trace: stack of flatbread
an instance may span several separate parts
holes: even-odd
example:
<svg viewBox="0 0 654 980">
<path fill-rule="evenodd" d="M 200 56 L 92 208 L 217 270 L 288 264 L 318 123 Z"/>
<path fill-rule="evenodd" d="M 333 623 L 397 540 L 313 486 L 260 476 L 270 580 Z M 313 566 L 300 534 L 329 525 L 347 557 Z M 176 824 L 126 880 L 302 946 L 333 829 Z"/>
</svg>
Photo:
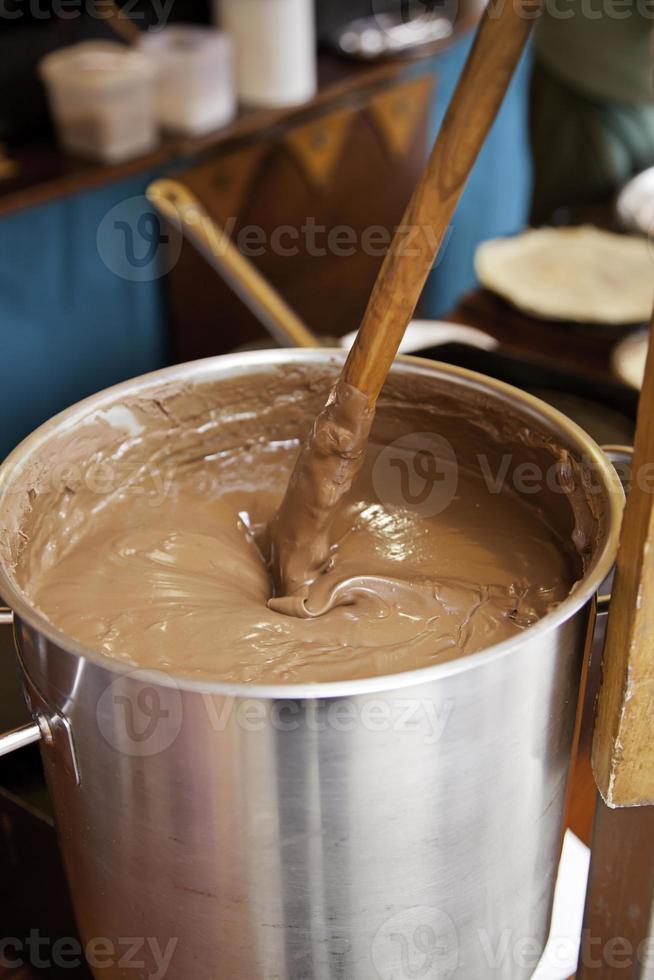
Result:
<svg viewBox="0 0 654 980">
<path fill-rule="evenodd" d="M 478 247 L 475 258 L 475 268 L 481 283 L 520 309 L 539 318 L 587 323 L 622 325 L 641 323 L 650 319 L 654 302 L 654 245 L 645 237 L 607 233 L 590 225 L 571 228 L 545 228 L 530 230 L 514 237 L 487 241 Z"/>
</svg>

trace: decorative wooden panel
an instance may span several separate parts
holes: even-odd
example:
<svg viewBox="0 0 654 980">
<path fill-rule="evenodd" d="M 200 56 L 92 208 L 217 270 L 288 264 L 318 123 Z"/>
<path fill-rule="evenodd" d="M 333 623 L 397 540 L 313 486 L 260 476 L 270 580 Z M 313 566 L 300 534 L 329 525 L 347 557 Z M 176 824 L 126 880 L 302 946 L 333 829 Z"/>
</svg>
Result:
<svg viewBox="0 0 654 980">
<path fill-rule="evenodd" d="M 347 108 L 328 116 L 292 129 L 287 134 L 284 141 L 286 145 L 295 156 L 306 179 L 318 190 L 324 190 L 330 187 L 340 174 L 343 153 L 355 115 L 354 108 Z"/>
<path fill-rule="evenodd" d="M 334 337 L 357 328 L 395 223 L 400 220 L 424 161 L 426 117 L 432 78 L 425 76 L 408 84 L 402 80 L 306 117 L 300 122 L 222 154 L 179 175 L 220 222 L 229 229 L 240 246 L 315 332 Z M 242 345 L 266 340 L 262 328 L 196 252 L 185 243 L 177 265 L 168 278 L 175 358 L 181 360 L 221 353 Z M 379 97 L 389 106 L 416 101 L 394 138 L 390 152 L 388 132 L 380 122 Z"/>
<path fill-rule="evenodd" d="M 432 91 L 431 78 L 420 77 L 395 86 L 389 91 L 382 92 L 371 99 L 370 106 L 370 113 L 389 151 L 396 156 L 403 157 L 409 152 L 417 130 L 424 119 Z"/>
</svg>

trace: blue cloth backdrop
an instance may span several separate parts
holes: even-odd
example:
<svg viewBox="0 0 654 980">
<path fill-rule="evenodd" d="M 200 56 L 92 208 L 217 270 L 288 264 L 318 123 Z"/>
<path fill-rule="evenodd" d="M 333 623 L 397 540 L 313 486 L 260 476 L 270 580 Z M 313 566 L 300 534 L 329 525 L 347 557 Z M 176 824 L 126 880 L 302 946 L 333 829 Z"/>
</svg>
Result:
<svg viewBox="0 0 654 980">
<path fill-rule="evenodd" d="M 419 308 L 419 314 L 426 318 L 439 318 L 451 310 L 462 295 L 476 284 L 473 263 L 475 249 L 478 243 L 488 238 L 515 233 L 525 227 L 528 219 L 531 191 L 531 168 L 528 138 L 528 92 L 532 56 L 529 48 L 520 63 L 499 114 L 476 163 L 451 224 L 448 239 L 435 268 L 430 273 Z M 438 130 L 470 46 L 467 38 L 436 58 L 434 67 L 438 78 L 430 119 L 430 146 Z"/>
<path fill-rule="evenodd" d="M 154 174 L 150 173 L 0 219 L 0 336 L 3 342 L 0 363 L 0 459 L 34 427 L 69 404 L 101 388 L 162 365 L 167 357 L 165 315 L 158 278 L 151 273 L 160 257 L 150 250 L 150 225 L 140 226 L 142 193 Z M 516 232 L 526 223 L 530 186 L 530 174 L 526 127 L 529 55 L 522 62 L 499 117 L 477 163 L 454 219 L 442 259 L 429 277 L 419 309 L 423 317 L 439 317 L 453 307 L 460 295 L 474 284 L 473 259 L 476 243 L 488 237 Z M 430 119 L 430 143 L 435 135 L 471 43 L 466 38 L 436 59 L 433 66 L 438 79 Z M 417 63 L 414 70 L 423 73 L 425 64 Z M 98 244 L 98 229 L 102 226 L 105 232 Z M 170 255 L 163 247 L 163 260 Z"/>
<path fill-rule="evenodd" d="M 73 402 L 104 387 L 164 364 L 165 354 L 164 311 L 157 279 L 133 281 L 114 272 L 124 260 L 124 234 L 107 235 L 100 250 L 96 239 L 101 220 L 116 205 L 140 196 L 153 174 L 148 174 L 40 207 L 24 210 L 0 219 L 0 336 L 3 342 L 0 363 L 0 459 L 38 424 Z"/>
</svg>

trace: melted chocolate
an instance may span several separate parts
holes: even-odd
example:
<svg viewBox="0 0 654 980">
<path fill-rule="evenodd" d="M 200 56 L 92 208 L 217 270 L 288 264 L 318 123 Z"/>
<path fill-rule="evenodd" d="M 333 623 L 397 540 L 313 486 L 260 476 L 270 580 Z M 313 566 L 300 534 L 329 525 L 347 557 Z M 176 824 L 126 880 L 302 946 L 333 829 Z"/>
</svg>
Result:
<svg viewBox="0 0 654 980">
<path fill-rule="evenodd" d="M 187 390 L 167 388 L 89 419 L 52 446 L 52 459 L 66 459 L 73 472 L 54 484 L 46 462 L 25 477 L 26 497 L 19 494 L 10 536 L 0 541 L 27 596 L 54 624 L 97 651 L 129 663 L 213 679 L 258 682 L 315 682 L 393 673 L 460 657 L 520 633 L 565 597 L 582 570 L 578 550 L 593 538 L 597 521 L 583 495 L 576 464 L 527 421 L 513 417 L 472 391 L 463 405 L 458 394 L 436 393 L 434 380 L 395 378 L 382 397 L 364 460 L 351 450 L 369 424 L 337 435 L 340 503 L 318 546 L 299 529 L 294 540 L 281 535 L 274 561 L 287 568 L 294 595 L 273 600 L 266 528 L 280 506 L 302 440 L 322 401 L 328 380 L 319 371 L 280 370 L 273 381 L 254 377 Z M 508 449 L 513 467 L 526 460 L 564 475 L 562 492 L 516 493 L 507 470 L 502 487 L 493 480 Z M 440 474 L 447 497 L 429 502 L 430 471 L 416 465 L 434 455 L 434 433 L 456 449 L 456 480 L 445 464 Z M 328 452 L 333 441 L 333 421 L 347 417 L 353 403 L 347 396 L 332 403 L 331 421 L 313 439 Z M 89 466 L 108 465 L 112 475 L 96 474 L 90 487 Z M 324 493 L 320 480 L 298 492 Z M 401 465 L 388 465 L 395 445 Z M 303 562 L 295 568 L 291 556 L 302 553 Z M 328 490 L 328 511 L 336 500 Z M 362 466 L 350 487 L 352 470 Z"/>
</svg>

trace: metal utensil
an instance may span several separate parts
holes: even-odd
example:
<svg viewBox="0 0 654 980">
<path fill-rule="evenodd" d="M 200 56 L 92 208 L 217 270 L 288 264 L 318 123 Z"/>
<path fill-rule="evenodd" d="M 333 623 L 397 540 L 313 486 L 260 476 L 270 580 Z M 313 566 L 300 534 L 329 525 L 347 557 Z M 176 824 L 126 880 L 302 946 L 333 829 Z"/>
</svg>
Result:
<svg viewBox="0 0 654 980">
<path fill-rule="evenodd" d="M 189 239 L 280 344 L 293 347 L 320 347 L 320 342 L 250 261 L 243 256 L 227 234 L 209 214 L 193 193 L 181 182 L 170 179 L 160 179 L 150 184 L 146 193 L 149 201 Z"/>
</svg>

